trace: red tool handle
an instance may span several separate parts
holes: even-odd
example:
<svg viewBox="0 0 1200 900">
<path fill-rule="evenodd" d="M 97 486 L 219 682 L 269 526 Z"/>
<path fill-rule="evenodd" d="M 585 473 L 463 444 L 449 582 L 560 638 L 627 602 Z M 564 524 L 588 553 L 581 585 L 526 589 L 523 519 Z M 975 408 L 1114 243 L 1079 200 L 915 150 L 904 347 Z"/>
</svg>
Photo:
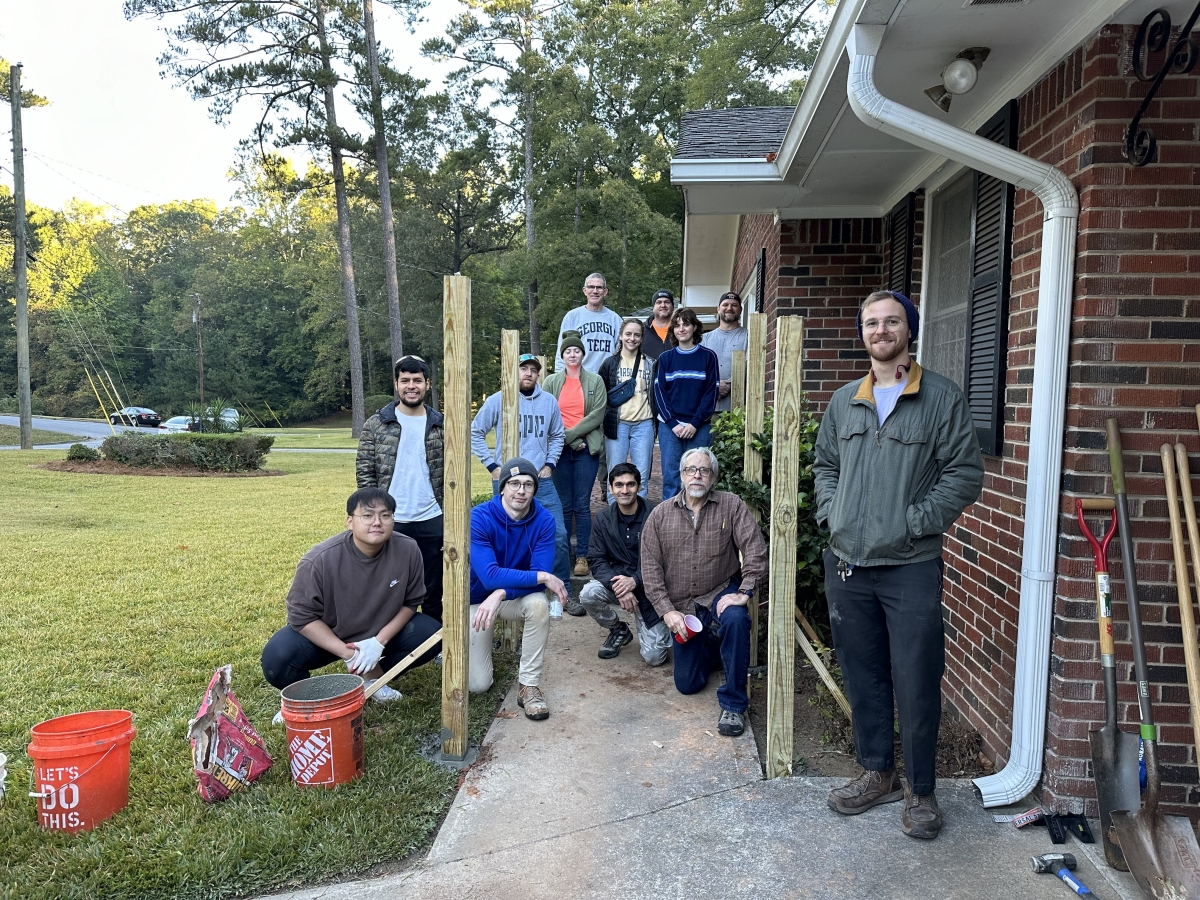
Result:
<svg viewBox="0 0 1200 900">
<path fill-rule="evenodd" d="M 1096 573 L 1108 574 L 1107 557 L 1108 547 L 1117 530 L 1117 514 L 1115 507 L 1111 512 L 1111 523 L 1102 540 L 1098 541 L 1096 537 L 1089 528 L 1084 517 L 1084 506 L 1082 501 L 1077 498 L 1076 503 L 1077 518 L 1082 532 L 1090 544 L 1093 550 Z"/>
</svg>

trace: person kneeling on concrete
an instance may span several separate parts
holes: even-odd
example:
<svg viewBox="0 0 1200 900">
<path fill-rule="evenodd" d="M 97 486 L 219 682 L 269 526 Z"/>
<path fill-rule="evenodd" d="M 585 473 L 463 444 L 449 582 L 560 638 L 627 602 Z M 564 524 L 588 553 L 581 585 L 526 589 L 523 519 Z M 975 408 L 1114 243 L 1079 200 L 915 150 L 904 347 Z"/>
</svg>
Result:
<svg viewBox="0 0 1200 900">
<path fill-rule="evenodd" d="M 638 466 L 623 462 L 613 466 L 608 475 L 609 488 L 616 501 L 594 517 L 588 559 L 592 579 L 580 590 L 580 601 L 590 616 L 601 626 L 609 629 L 609 635 L 597 653 L 600 659 L 616 658 L 622 648 L 633 640 L 632 632 L 619 616 L 616 607 L 632 612 L 636 623 L 641 656 L 651 667 L 665 663 L 671 638 L 669 630 L 647 598 L 643 588 L 640 567 L 640 538 L 650 507 L 640 495 L 641 478 Z"/>
<path fill-rule="evenodd" d="M 671 632 L 686 639 L 675 647 L 674 681 L 681 694 L 697 693 L 706 685 L 709 673 L 719 661 L 725 670 L 725 684 L 716 692 L 721 711 L 717 728 L 722 735 L 737 736 L 744 732 L 743 716 L 749 705 L 747 687 L 750 640 L 750 618 L 746 607 L 766 569 L 767 552 L 759 527 L 743 501 L 733 493 L 712 490 L 718 476 L 718 461 L 710 449 L 703 447 L 684 451 L 679 466 L 684 490 L 658 505 L 647 517 L 641 540 L 641 564 L 645 593 Z M 684 615 L 695 615 L 703 631 L 690 637 Z"/>
<path fill-rule="evenodd" d="M 288 624 L 273 635 L 262 652 L 261 663 L 265 679 L 277 689 L 309 677 L 312 670 L 342 659 L 351 673 L 364 676 L 370 683 L 439 631 L 439 621 L 415 610 L 425 596 L 424 568 L 420 549 L 415 540 L 394 531 L 395 500 L 384 488 L 370 487 L 357 490 L 347 500 L 346 530 L 316 545 L 301 558 L 286 600 Z M 381 702 L 398 699 L 401 693 L 384 685 L 371 698 Z M 442 649 L 439 642 L 426 651 L 413 665 L 420 665 L 435 659 Z"/>
<path fill-rule="evenodd" d="M 517 701 L 529 719 L 544 720 L 550 714 L 540 684 L 549 627 L 549 590 L 565 603 L 568 594 L 563 581 L 552 572 L 555 559 L 555 520 L 549 511 L 535 499 L 539 485 L 537 468 L 529 460 L 514 457 L 498 468 L 499 495 L 471 511 L 470 576 L 471 629 L 469 637 L 469 690 L 475 694 L 489 690 L 493 681 L 492 650 L 495 618 L 524 621 Z"/>
</svg>

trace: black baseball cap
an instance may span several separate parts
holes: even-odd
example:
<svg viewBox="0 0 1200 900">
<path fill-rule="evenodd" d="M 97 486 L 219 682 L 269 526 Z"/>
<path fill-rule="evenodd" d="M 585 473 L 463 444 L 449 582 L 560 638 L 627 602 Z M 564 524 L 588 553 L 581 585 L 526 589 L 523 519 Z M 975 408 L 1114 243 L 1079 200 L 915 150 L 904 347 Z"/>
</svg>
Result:
<svg viewBox="0 0 1200 900">
<path fill-rule="evenodd" d="M 664 297 L 670 299 L 674 304 L 675 298 L 672 292 L 663 288 L 655 293 L 652 298 L 652 303 L 658 299 Z"/>
</svg>

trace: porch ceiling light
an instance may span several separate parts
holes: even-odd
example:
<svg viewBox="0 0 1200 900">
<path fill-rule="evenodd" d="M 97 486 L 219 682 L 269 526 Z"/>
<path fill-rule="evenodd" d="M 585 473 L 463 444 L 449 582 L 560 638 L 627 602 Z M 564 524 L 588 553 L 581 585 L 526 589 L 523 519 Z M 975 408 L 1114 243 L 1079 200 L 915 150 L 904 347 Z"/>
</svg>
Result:
<svg viewBox="0 0 1200 900">
<path fill-rule="evenodd" d="M 979 70 L 990 53 L 990 48 L 982 47 L 971 47 L 962 51 L 942 69 L 942 82 L 924 91 L 931 101 L 944 112 L 948 112 L 953 96 L 969 92 L 976 84 Z"/>
</svg>

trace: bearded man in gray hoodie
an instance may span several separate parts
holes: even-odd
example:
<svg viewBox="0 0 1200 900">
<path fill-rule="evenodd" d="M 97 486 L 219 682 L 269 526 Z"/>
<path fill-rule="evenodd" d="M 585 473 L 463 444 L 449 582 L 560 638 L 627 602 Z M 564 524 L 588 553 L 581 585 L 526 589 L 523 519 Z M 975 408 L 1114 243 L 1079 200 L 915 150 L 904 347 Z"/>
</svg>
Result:
<svg viewBox="0 0 1200 900">
<path fill-rule="evenodd" d="M 519 358 L 519 448 L 517 456 L 530 461 L 538 471 L 537 499 L 553 516 L 555 523 L 555 549 L 554 574 L 566 584 L 570 583 L 569 545 L 562 506 L 552 479 L 553 470 L 560 457 L 565 442 L 565 431 L 556 398 L 542 390 L 538 382 L 542 366 L 537 357 L 526 353 Z M 471 424 L 472 451 L 492 476 L 496 494 L 502 456 L 501 395 L 499 391 L 487 397 Z M 495 431 L 495 451 L 487 446 L 486 436 Z"/>
</svg>

